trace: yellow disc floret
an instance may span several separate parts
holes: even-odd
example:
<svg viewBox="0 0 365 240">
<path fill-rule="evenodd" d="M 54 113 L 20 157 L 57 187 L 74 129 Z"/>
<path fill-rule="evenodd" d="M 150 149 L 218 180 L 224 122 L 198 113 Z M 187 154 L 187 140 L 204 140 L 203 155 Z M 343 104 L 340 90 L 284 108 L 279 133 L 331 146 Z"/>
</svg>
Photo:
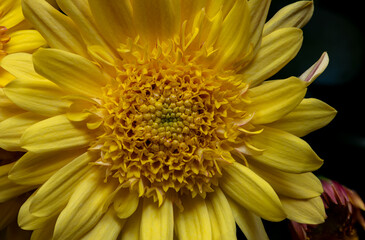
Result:
<svg viewBox="0 0 365 240">
<path fill-rule="evenodd" d="M 118 65 L 118 75 L 109 82 L 103 89 L 103 97 L 93 111 L 104 117 L 99 128 L 99 136 L 90 149 L 100 151 L 101 158 L 95 163 L 107 168 L 107 175 L 118 179 L 123 187 L 135 188 L 141 196 L 153 197 L 161 202 L 167 192 L 205 196 L 206 192 L 213 192 L 212 185 L 217 185 L 217 180 L 221 175 L 221 165 L 231 160 L 225 159 L 221 146 L 222 140 L 227 140 L 225 136 L 227 131 L 232 130 L 233 122 L 237 120 L 247 119 L 247 113 L 238 108 L 234 108 L 236 101 L 242 103 L 247 86 L 241 82 L 235 81 L 230 72 L 222 72 L 218 74 L 216 70 L 208 69 L 195 64 L 186 57 L 179 59 L 178 52 L 172 51 L 166 55 L 152 55 L 142 60 L 132 56 L 140 56 L 138 52 L 126 51 L 123 62 Z M 229 136 L 237 136 L 236 132 Z"/>
</svg>

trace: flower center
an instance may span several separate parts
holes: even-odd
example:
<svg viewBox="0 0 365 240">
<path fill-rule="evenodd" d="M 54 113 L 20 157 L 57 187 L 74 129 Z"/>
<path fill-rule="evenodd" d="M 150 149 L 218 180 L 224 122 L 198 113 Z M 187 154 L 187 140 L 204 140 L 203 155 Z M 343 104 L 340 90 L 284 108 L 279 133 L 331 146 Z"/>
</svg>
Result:
<svg viewBox="0 0 365 240">
<path fill-rule="evenodd" d="M 93 110 L 103 116 L 99 136 L 89 149 L 100 151 L 101 158 L 94 164 L 106 167 L 106 176 L 111 176 L 118 179 L 121 185 L 138 191 L 140 196 L 152 197 L 161 204 L 167 192 L 175 194 L 190 194 L 194 197 L 198 194 L 205 197 L 206 193 L 213 191 L 212 185 L 217 185 L 217 180 L 221 175 L 221 166 L 230 161 L 223 157 L 224 153 L 220 146 L 221 141 L 225 139 L 224 135 L 229 119 L 241 118 L 245 113 L 240 110 L 234 108 L 234 101 L 241 98 L 245 84 L 222 80 L 232 78 L 230 73 L 216 73 L 212 70 L 203 68 L 183 59 L 177 62 L 165 57 L 155 57 L 142 62 L 137 62 L 126 61 L 118 67 L 118 76 L 107 84 L 103 89 L 104 97 L 100 100 L 101 104 Z"/>
<path fill-rule="evenodd" d="M 10 37 L 7 33 L 8 29 L 4 26 L 0 26 L 0 59 L 3 56 L 7 54 L 4 49 L 5 44 L 10 41 Z"/>
</svg>

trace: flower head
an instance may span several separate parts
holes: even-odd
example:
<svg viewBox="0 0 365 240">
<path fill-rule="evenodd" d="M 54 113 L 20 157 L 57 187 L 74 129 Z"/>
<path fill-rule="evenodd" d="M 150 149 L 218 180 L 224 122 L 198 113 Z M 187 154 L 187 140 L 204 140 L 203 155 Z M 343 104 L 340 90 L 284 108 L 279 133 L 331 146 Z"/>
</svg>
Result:
<svg viewBox="0 0 365 240">
<path fill-rule="evenodd" d="M 286 217 L 308 223 L 318 223 L 324 220 L 324 210 L 320 195 L 322 191 L 321 184 L 311 171 L 319 168 L 323 162 L 301 137 L 329 123 L 335 115 L 335 110 L 317 99 L 303 99 L 308 85 L 323 71 L 328 62 L 327 53 L 323 54 L 319 61 L 301 76 L 263 82 L 276 73 L 297 54 L 302 42 L 302 28 L 312 15 L 312 2 L 298 2 L 284 8 L 265 24 L 266 17 L 270 1 L 263 0 L 209 1 L 104 1 L 100 0 L 78 1 L 57 1 L 64 15 L 42 0 L 23 0 L 23 13 L 48 42 L 50 48 L 37 50 L 34 54 L 13 54 L 4 58 L 1 65 L 17 77 L 4 88 L 7 99 L 25 111 L 0 123 L 0 146 L 8 150 L 26 150 L 25 154 L 10 170 L 9 179 L 16 183 L 35 187 L 42 185 L 21 207 L 18 220 L 21 227 L 33 231 L 34 238 L 73 239 L 88 238 L 92 239 L 115 238 L 119 235 L 124 239 L 173 239 L 174 234 L 179 239 L 235 239 L 235 221 L 242 228 L 248 238 L 258 239 L 266 236 L 261 220 L 280 221 Z"/>
<path fill-rule="evenodd" d="M 326 209 L 327 217 L 326 221 L 324 223 L 317 225 L 300 224 L 292 221 L 293 230 L 293 236 L 297 239 L 310 239 L 312 240 L 319 239 L 323 240 L 358 239 L 356 228 L 357 223 L 365 230 L 365 220 L 361 213 L 365 208 L 364 203 L 358 194 L 354 190 L 349 189 L 335 181 L 327 179 L 321 179 L 324 190 L 323 194 L 321 195 Z"/>
</svg>

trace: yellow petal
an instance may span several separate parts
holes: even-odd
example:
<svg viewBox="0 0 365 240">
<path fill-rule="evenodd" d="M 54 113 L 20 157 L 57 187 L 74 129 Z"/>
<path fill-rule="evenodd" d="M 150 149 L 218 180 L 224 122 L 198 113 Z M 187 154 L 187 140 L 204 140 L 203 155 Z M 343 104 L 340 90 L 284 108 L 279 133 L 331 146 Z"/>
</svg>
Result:
<svg viewBox="0 0 365 240">
<path fill-rule="evenodd" d="M 21 7 L 20 0 L 2 0 L 0 6 L 1 17 L 0 18 L 0 26 L 4 26 L 8 28 L 9 29 L 13 27 L 18 24 L 24 20 L 24 16 L 23 16 Z"/>
<path fill-rule="evenodd" d="M 264 26 L 268 12 L 270 6 L 271 0 L 251 0 L 247 2 L 250 10 L 250 16 L 251 20 L 250 26 L 251 24 L 250 33 L 250 42 L 254 44 L 254 49 L 256 49 L 261 45 L 262 30 Z"/>
<path fill-rule="evenodd" d="M 92 97 L 97 97 L 102 95 L 101 87 L 105 85 L 108 77 L 95 65 L 87 59 L 78 55 L 60 50 L 54 49 L 41 49 L 33 54 L 33 59 L 35 70 L 40 74 L 58 85 L 65 90 L 75 94 L 80 94 Z"/>
<path fill-rule="evenodd" d="M 314 81 L 326 68 L 328 66 L 329 60 L 328 54 L 325 52 L 321 55 L 320 59 L 307 70 L 302 74 L 299 78 L 307 83 L 307 85 L 308 85 Z"/>
<path fill-rule="evenodd" d="M 216 63 L 215 63 L 217 67 L 227 67 L 241 60 L 247 54 L 248 48 L 249 35 L 248 34 L 250 27 L 250 14 L 249 9 L 247 5 L 247 1 L 236 1 L 232 8 L 223 21 L 221 29 L 220 34 L 215 45 L 218 50 L 218 53 L 216 57 Z"/>
<path fill-rule="evenodd" d="M 15 77 L 7 71 L 4 69 L 0 67 L 0 88 L 1 88 L 5 86 L 10 82 L 15 79 Z M 1 64 L 1 60 L 0 62 Z"/>
<path fill-rule="evenodd" d="M 66 205 L 69 198 L 74 191 L 75 187 L 88 171 L 90 171 L 91 167 L 88 163 L 95 161 L 95 157 L 88 153 L 86 153 L 76 158 L 68 164 L 59 170 L 45 183 L 38 189 L 30 206 L 29 211 L 34 215 L 40 217 L 48 216 L 54 214 L 52 213 L 58 212 Z"/>
<path fill-rule="evenodd" d="M 253 60 L 239 72 L 243 74 L 244 79 L 253 86 L 258 85 L 276 73 L 290 61 L 294 58 L 300 49 L 303 39 L 303 35 L 301 29 L 295 28 L 281 28 L 264 37 L 263 37 L 261 46 Z"/>
<path fill-rule="evenodd" d="M 299 137 L 303 137 L 311 132 L 316 130 L 325 126 L 332 121 L 335 116 L 337 111 L 330 106 L 323 102 L 317 99 L 310 98 L 308 99 L 303 99 L 301 103 L 291 112 L 282 118 L 275 122 L 268 124 L 267 126 L 280 129 L 295 135 Z"/>
<path fill-rule="evenodd" d="M 289 133 L 274 128 L 264 127 L 264 131 L 260 134 L 251 136 L 250 144 L 265 151 L 260 155 L 250 156 L 253 160 L 285 172 L 298 173 L 310 172 L 318 169 L 323 163 L 323 162 L 305 141 Z"/>
<path fill-rule="evenodd" d="M 52 212 L 51 215 L 43 217 L 37 217 L 30 213 L 29 208 L 34 197 L 34 192 L 32 195 L 28 197 L 28 198 L 21 207 L 19 211 L 18 218 L 18 223 L 21 228 L 25 230 L 32 230 L 46 227 L 48 225 L 53 223 L 54 224 L 59 213 L 59 211 Z M 50 226 L 52 229 L 53 230 L 53 226 Z"/>
<path fill-rule="evenodd" d="M 301 223 L 308 224 L 318 224 L 323 223 L 326 217 L 325 209 L 323 203 L 323 201 L 320 196 L 314 198 L 301 200 L 289 198 L 281 197 L 281 201 L 283 205 L 284 210 L 288 216 L 288 219 Z"/>
<path fill-rule="evenodd" d="M 62 98 L 65 94 L 57 85 L 49 81 L 33 79 L 22 80 L 20 79 L 16 79 L 11 82 L 4 87 L 4 92 L 8 98 L 12 100 L 16 105 L 30 112 L 41 115 L 46 116 L 53 116 L 58 115 L 64 113 L 70 105 L 70 102 Z"/>
<path fill-rule="evenodd" d="M 183 211 L 175 211 L 175 226 L 176 234 L 179 240 L 192 240 L 190 239 L 199 240 L 212 240 L 212 235 L 211 226 L 209 218 L 209 213 L 206 205 L 205 200 L 198 196 L 192 199 L 189 195 L 182 200 L 184 209 Z"/>
<path fill-rule="evenodd" d="M 77 28 L 70 18 L 54 8 L 50 4 L 43 0 L 22 0 L 22 6 L 23 12 L 26 17 L 42 35 L 46 40 L 49 45 L 54 48 L 60 49 L 76 53 L 82 56 L 87 56 L 85 46 Z"/>
<path fill-rule="evenodd" d="M 6 119 L 11 117 L 25 112 L 26 111 L 22 109 L 15 105 L 10 99 L 6 97 L 4 93 L 3 88 L 0 87 L 0 122 L 5 120 Z"/>
<path fill-rule="evenodd" d="M 21 145 L 20 139 L 25 130 L 34 124 L 44 119 L 44 117 L 38 115 L 33 113 L 26 112 L 9 118 L 5 120 L 0 123 L 0 147 L 6 150 L 11 151 L 24 151 Z"/>
<path fill-rule="evenodd" d="M 252 212 L 239 205 L 235 202 L 232 200 L 228 198 L 230 206 L 236 222 L 248 240 L 269 240 L 268 236 L 267 235 L 263 224 L 261 218 L 256 215 Z"/>
<path fill-rule="evenodd" d="M 173 240 L 173 229 L 174 225 L 173 210 L 173 204 L 169 198 L 166 198 L 162 205 L 159 207 L 157 202 L 153 202 L 152 198 L 144 198 L 143 202 L 143 206 L 141 222 L 140 233 L 142 240 L 151 240 L 160 239 Z"/>
<path fill-rule="evenodd" d="M 306 91 L 306 83 L 295 77 L 291 77 L 283 80 L 274 80 L 266 82 L 263 84 L 253 88 L 248 91 L 248 95 L 251 99 L 252 103 L 248 105 L 245 109 L 249 112 L 253 112 L 254 116 L 251 122 L 257 124 L 265 124 L 273 122 L 281 118 L 293 110 L 302 100 L 305 95 Z"/>
<path fill-rule="evenodd" d="M 53 222 L 47 222 L 47 225 L 41 228 L 40 228 L 33 230 L 31 237 L 31 240 L 37 240 L 52 239 L 53 235 L 55 220 L 51 221 Z"/>
<path fill-rule="evenodd" d="M 120 43 L 125 43 L 127 37 L 135 37 L 135 29 L 133 24 L 132 15 L 132 9 L 131 4 L 129 0 L 111 0 L 107 1 L 101 0 L 89 0 L 90 9 L 94 18 L 99 31 L 101 32 L 104 37 L 115 49 L 120 47 Z"/>
<path fill-rule="evenodd" d="M 38 186 L 29 186 L 19 185 L 10 181 L 8 178 L 8 173 L 14 164 L 14 163 L 4 165 L 0 166 L 0 202 L 4 202 L 9 200 L 20 195 L 33 189 L 37 187 Z"/>
<path fill-rule="evenodd" d="M 167 38 L 171 37 L 179 31 L 180 21 L 180 1 L 170 0 L 156 0 L 152 2 L 148 0 L 141 0 L 139 1 L 132 1 L 133 12 L 133 16 L 135 20 L 135 25 L 140 35 L 144 37 L 152 42 L 156 42 L 157 39 L 164 40 Z"/>
<path fill-rule="evenodd" d="M 94 138 L 88 131 L 82 127 L 84 126 L 77 126 L 68 120 L 67 115 L 59 115 L 39 122 L 26 129 L 26 130 L 22 136 L 20 143 L 23 148 L 36 153 L 53 151 L 62 150 L 82 148 L 88 146 Z"/>
<path fill-rule="evenodd" d="M 212 240 L 232 240 L 236 239 L 236 227 L 234 218 L 232 212 L 231 208 L 223 192 L 218 188 L 214 192 L 208 195 L 206 200 L 211 224 L 212 228 Z"/>
<path fill-rule="evenodd" d="M 113 208 L 110 208 L 93 228 L 86 235 L 81 238 L 83 240 L 94 240 L 98 239 L 107 240 L 116 240 L 123 227 L 126 221 L 126 219 L 119 219 L 116 214 Z"/>
<path fill-rule="evenodd" d="M 95 22 L 91 13 L 88 1 L 86 0 L 75 0 L 71 1 L 65 0 L 57 0 L 58 5 L 62 10 L 64 12 L 69 16 L 78 27 L 87 45 L 96 45 L 101 46 L 105 49 L 109 49 L 108 45 L 105 42 L 101 34 L 97 31 Z M 116 24 L 112 25 L 115 27 Z"/>
<path fill-rule="evenodd" d="M 138 206 L 139 202 L 139 200 L 138 193 L 134 191 L 133 192 L 128 189 L 121 189 L 116 195 L 114 199 L 114 208 L 118 217 L 122 219 L 130 217 L 136 210 Z"/>
<path fill-rule="evenodd" d="M 270 221 L 282 221 L 286 216 L 283 210 L 278 196 L 269 184 L 251 170 L 248 168 L 234 161 L 231 165 L 227 165 L 224 169 L 223 177 L 220 181 L 220 185 L 223 191 L 231 197 L 231 198 L 242 206 L 261 217 Z"/>
<path fill-rule="evenodd" d="M 45 78 L 44 78 L 35 72 L 33 65 L 32 56 L 32 54 L 26 53 L 16 53 L 5 56 L 0 63 L 1 66 L 18 79 L 25 80 L 45 80 Z"/>
<path fill-rule="evenodd" d="M 84 179 L 77 185 L 68 202 L 67 206 L 63 209 L 58 218 L 55 227 L 53 238 L 54 240 L 65 239 L 78 239 L 86 233 L 93 227 L 94 227 L 105 212 L 103 210 L 103 206 L 109 195 L 116 189 L 116 185 L 111 182 L 104 183 L 102 179 L 103 178 L 102 173 L 99 169 L 95 168 L 87 172 Z"/>
<path fill-rule="evenodd" d="M 312 17 L 314 8 L 313 1 L 299 1 L 294 3 L 293 3 L 286 6 L 281 9 L 265 24 L 263 32 L 263 36 L 265 36 L 276 30 L 280 28 L 293 27 L 301 28 L 306 25 L 311 18 Z"/>
<path fill-rule="evenodd" d="M 26 185 L 36 185 L 43 184 L 47 180 L 58 170 L 67 164 L 72 160 L 83 153 L 81 152 L 85 150 L 73 150 L 71 151 L 54 152 L 40 153 L 41 154 L 29 152 L 25 154 L 18 160 L 10 171 L 8 176 L 10 180 L 16 183 Z"/>
<path fill-rule="evenodd" d="M 319 196 L 323 191 L 322 185 L 318 178 L 314 174 L 310 173 L 295 174 L 283 172 L 278 170 L 259 165 L 254 162 L 250 163 L 250 169 L 251 169 L 269 183 L 278 194 L 294 198 L 306 199 L 315 197 Z"/>
<path fill-rule="evenodd" d="M 140 238 L 140 228 L 141 222 L 142 206 L 140 206 L 126 221 L 119 239 L 128 239 L 139 240 Z"/>
<path fill-rule="evenodd" d="M 35 30 L 20 30 L 14 32 L 10 34 L 11 40 L 6 44 L 4 49 L 7 53 L 12 54 L 10 53 L 25 52 L 32 52 L 42 46 L 46 45 L 46 42 L 39 32 Z"/>
</svg>

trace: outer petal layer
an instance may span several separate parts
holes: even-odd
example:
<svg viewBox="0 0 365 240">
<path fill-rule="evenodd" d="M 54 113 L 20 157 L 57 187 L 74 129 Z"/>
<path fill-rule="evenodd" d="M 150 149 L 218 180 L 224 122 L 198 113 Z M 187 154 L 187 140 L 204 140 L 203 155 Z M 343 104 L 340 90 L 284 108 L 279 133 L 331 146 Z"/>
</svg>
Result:
<svg viewBox="0 0 365 240">
<path fill-rule="evenodd" d="M 290 78 L 282 80 L 276 80 L 268 81 L 261 85 L 256 87 L 249 90 L 248 95 L 251 99 L 252 103 L 248 105 L 245 109 L 250 112 L 254 112 L 254 116 L 251 123 L 260 124 L 265 124 L 273 122 L 281 118 L 293 110 L 302 100 L 306 92 L 306 86 L 304 82 L 299 79 L 294 77 L 290 77 Z"/>
<path fill-rule="evenodd" d="M 22 147 L 32 152 L 45 152 L 61 150 L 82 148 L 88 146 L 94 137 L 83 128 L 83 126 L 77 126 L 73 123 L 69 121 L 66 115 L 60 115 L 38 122 L 27 129 L 22 136 L 20 143 Z"/>
<path fill-rule="evenodd" d="M 282 221 L 286 216 L 283 210 L 279 199 L 272 187 L 265 181 L 248 168 L 236 162 L 225 167 L 222 179 L 220 180 L 220 184 L 223 191 L 239 204 L 261 217 L 271 221 Z"/>
<path fill-rule="evenodd" d="M 250 158 L 263 164 L 285 172 L 298 173 L 310 172 L 318 169 L 323 163 L 323 162 L 305 141 L 289 133 L 273 128 L 265 127 L 263 132 L 257 135 L 251 137 L 250 144 L 260 149 L 264 149 L 263 153 L 259 155 L 250 156 Z"/>
<path fill-rule="evenodd" d="M 295 135 L 299 137 L 303 137 L 309 133 L 325 126 L 335 117 L 337 111 L 330 106 L 323 102 L 317 99 L 310 98 L 308 99 L 304 99 L 295 109 L 285 116 L 277 121 L 269 124 L 267 126 L 280 129 Z"/>
<path fill-rule="evenodd" d="M 101 87 L 105 85 L 107 77 L 97 66 L 87 59 L 76 54 L 66 52 L 61 50 L 51 49 L 41 49 L 32 55 L 35 69 L 38 73 L 47 78 L 69 92 L 75 94 L 80 94 L 92 97 L 97 97 L 102 95 Z"/>
<path fill-rule="evenodd" d="M 244 76 L 247 82 L 254 86 L 258 85 L 276 73 L 290 61 L 294 58 L 300 49 L 303 39 L 303 35 L 301 29 L 295 28 L 283 28 L 273 32 L 262 39 L 262 43 L 260 48 L 257 53 L 256 57 L 246 66 L 240 71 Z"/>
</svg>

